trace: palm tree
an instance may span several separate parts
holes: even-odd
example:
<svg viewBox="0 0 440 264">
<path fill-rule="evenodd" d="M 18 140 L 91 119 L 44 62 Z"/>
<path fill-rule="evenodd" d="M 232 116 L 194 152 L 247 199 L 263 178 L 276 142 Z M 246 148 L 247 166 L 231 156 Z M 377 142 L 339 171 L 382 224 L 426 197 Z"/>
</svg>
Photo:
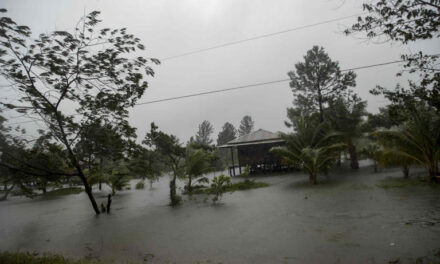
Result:
<svg viewBox="0 0 440 264">
<path fill-rule="evenodd" d="M 378 165 L 379 161 L 381 158 L 382 150 L 380 144 L 376 142 L 370 142 L 361 148 L 360 153 L 364 155 L 368 158 L 372 160 L 373 160 L 373 166 L 375 174 L 377 171 L 378 173 Z"/>
<path fill-rule="evenodd" d="M 399 129 L 377 131 L 372 134 L 378 138 L 379 138 L 386 151 L 392 153 L 397 156 L 411 160 L 418 164 L 422 165 L 428 170 L 428 178 L 430 182 L 437 180 L 438 174 L 439 172 L 438 165 L 440 161 L 440 116 L 436 111 L 429 107 L 424 105 L 420 105 L 413 111 L 411 116 L 407 122 Z"/>
<path fill-rule="evenodd" d="M 415 160 L 405 155 L 401 155 L 400 153 L 396 153 L 393 149 L 384 149 L 381 153 L 380 157 L 379 158 L 379 164 L 383 165 L 384 166 L 400 166 L 402 167 L 403 177 L 405 178 L 409 178 L 409 174 L 410 166 L 414 164 L 416 164 Z"/>
<path fill-rule="evenodd" d="M 211 163 L 213 156 L 205 150 L 201 149 L 193 149 L 192 147 L 188 146 L 186 150 L 185 165 L 186 174 L 188 178 L 188 182 L 185 187 L 188 193 L 191 193 L 193 189 L 192 180 L 201 177 L 202 175 L 212 171 Z"/>
<path fill-rule="evenodd" d="M 315 184 L 317 183 L 317 177 L 318 173 L 328 170 L 335 162 L 339 155 L 339 151 L 346 145 L 339 143 L 342 134 L 338 133 L 328 132 L 328 125 L 325 123 L 321 123 L 315 118 L 301 116 L 293 122 L 297 133 L 291 134 L 282 134 L 282 136 L 286 141 L 286 146 L 272 148 L 271 151 L 276 154 L 279 155 L 300 167 L 309 174 L 309 179 L 310 183 Z"/>
</svg>

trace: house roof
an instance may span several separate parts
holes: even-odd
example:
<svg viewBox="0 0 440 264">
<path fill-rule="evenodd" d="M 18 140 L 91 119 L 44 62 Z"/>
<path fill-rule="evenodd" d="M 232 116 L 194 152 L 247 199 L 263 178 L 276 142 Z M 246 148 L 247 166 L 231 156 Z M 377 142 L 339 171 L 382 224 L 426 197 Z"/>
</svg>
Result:
<svg viewBox="0 0 440 264">
<path fill-rule="evenodd" d="M 244 135 L 236 139 L 230 141 L 223 145 L 219 146 L 219 148 L 224 148 L 238 146 L 246 145 L 263 144 L 282 142 L 284 142 L 284 140 L 280 137 L 279 133 L 274 133 L 266 130 L 260 129 L 258 130 L 250 133 L 246 135 Z"/>
</svg>

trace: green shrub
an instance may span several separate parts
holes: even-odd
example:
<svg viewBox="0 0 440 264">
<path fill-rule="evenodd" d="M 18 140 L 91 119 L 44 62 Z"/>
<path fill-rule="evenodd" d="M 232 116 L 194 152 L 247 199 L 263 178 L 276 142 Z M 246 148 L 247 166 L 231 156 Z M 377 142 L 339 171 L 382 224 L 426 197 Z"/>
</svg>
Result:
<svg viewBox="0 0 440 264">
<path fill-rule="evenodd" d="M 240 175 L 243 177 L 248 178 L 250 174 L 250 169 L 251 169 L 249 165 L 246 165 L 246 166 L 243 173 Z"/>
<path fill-rule="evenodd" d="M 55 196 L 64 195 L 77 194 L 83 192 L 83 188 L 75 187 L 71 187 L 67 188 L 63 188 L 50 191 L 46 192 L 44 195 L 45 196 Z"/>
<path fill-rule="evenodd" d="M 210 188 L 210 194 L 213 194 L 214 196 L 211 200 L 215 203 L 220 200 L 224 192 L 229 188 L 231 184 L 231 178 L 223 175 L 218 176 L 220 177 L 214 177 Z"/>
<path fill-rule="evenodd" d="M 139 181 L 137 184 L 136 182 L 135 189 L 139 190 L 140 189 L 144 189 L 145 188 L 145 184 L 144 181 Z"/>
</svg>

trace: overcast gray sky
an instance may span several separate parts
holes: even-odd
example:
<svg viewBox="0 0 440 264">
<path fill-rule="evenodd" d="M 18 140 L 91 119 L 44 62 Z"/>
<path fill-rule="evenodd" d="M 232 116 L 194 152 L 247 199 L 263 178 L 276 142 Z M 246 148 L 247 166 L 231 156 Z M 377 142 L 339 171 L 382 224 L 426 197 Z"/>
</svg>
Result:
<svg viewBox="0 0 440 264">
<path fill-rule="evenodd" d="M 225 43 L 346 16 L 362 13 L 362 0 L 319 0 L 125 0 L 2 0 L 0 6 L 9 10 L 8 15 L 20 24 L 29 25 L 35 34 L 57 30 L 71 30 L 83 14 L 95 10 L 101 11 L 102 27 L 127 27 L 129 32 L 140 38 L 146 47 L 144 57 L 164 58 Z M 427 53 L 440 53 L 440 41 L 424 41 L 405 46 L 390 43 L 378 44 L 342 35 L 342 30 L 354 22 L 354 18 L 296 31 L 165 61 L 159 66 L 155 66 L 156 77 L 149 80 L 150 87 L 142 97 L 141 102 L 286 78 L 288 73 L 313 45 L 322 45 L 333 59 L 339 61 L 342 69 L 391 61 L 400 59 L 400 54 L 422 50 Z M 130 111 L 130 123 L 137 128 L 139 138 L 143 138 L 152 120 L 165 132 L 174 134 L 184 141 L 196 133 L 197 127 L 203 120 L 208 120 L 215 126 L 214 140 L 225 122 L 230 122 L 237 127 L 243 115 L 251 115 L 255 122 L 255 127 L 273 131 L 290 131 L 284 125 L 287 107 L 291 106 L 293 98 L 288 82 L 284 82 L 235 91 L 138 106 Z M 358 76 L 355 90 L 363 99 L 368 100 L 368 110 L 374 112 L 386 103 L 385 99 L 371 95 L 367 92 L 376 85 L 394 87 L 397 82 L 405 84 L 405 79 L 394 76 L 401 68 L 397 64 L 356 71 Z M 23 124 L 31 135 L 37 126 L 33 123 Z M 25 118 L 16 118 L 14 122 L 28 120 Z"/>
</svg>

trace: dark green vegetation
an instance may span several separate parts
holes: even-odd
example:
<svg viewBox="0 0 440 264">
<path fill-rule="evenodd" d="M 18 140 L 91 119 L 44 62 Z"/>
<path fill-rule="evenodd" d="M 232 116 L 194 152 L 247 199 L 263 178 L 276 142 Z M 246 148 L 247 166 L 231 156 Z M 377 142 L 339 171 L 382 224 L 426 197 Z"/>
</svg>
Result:
<svg viewBox="0 0 440 264">
<path fill-rule="evenodd" d="M 228 192 L 243 190 L 246 190 L 260 188 L 271 186 L 268 183 L 256 181 L 254 180 L 247 180 L 240 182 L 231 184 L 225 191 Z"/>
<path fill-rule="evenodd" d="M 76 187 L 71 187 L 67 188 L 64 188 L 56 189 L 52 191 L 49 191 L 44 194 L 44 196 L 52 196 L 65 195 L 76 194 L 80 193 L 84 191 L 82 188 Z"/>
<path fill-rule="evenodd" d="M 28 252 L 2 252 L 0 255 L 0 263 L 9 264 L 86 264 L 103 263 L 97 260 L 75 260 L 65 257 L 61 255 L 43 254 L 42 255 L 36 252 L 32 253 Z"/>
</svg>

